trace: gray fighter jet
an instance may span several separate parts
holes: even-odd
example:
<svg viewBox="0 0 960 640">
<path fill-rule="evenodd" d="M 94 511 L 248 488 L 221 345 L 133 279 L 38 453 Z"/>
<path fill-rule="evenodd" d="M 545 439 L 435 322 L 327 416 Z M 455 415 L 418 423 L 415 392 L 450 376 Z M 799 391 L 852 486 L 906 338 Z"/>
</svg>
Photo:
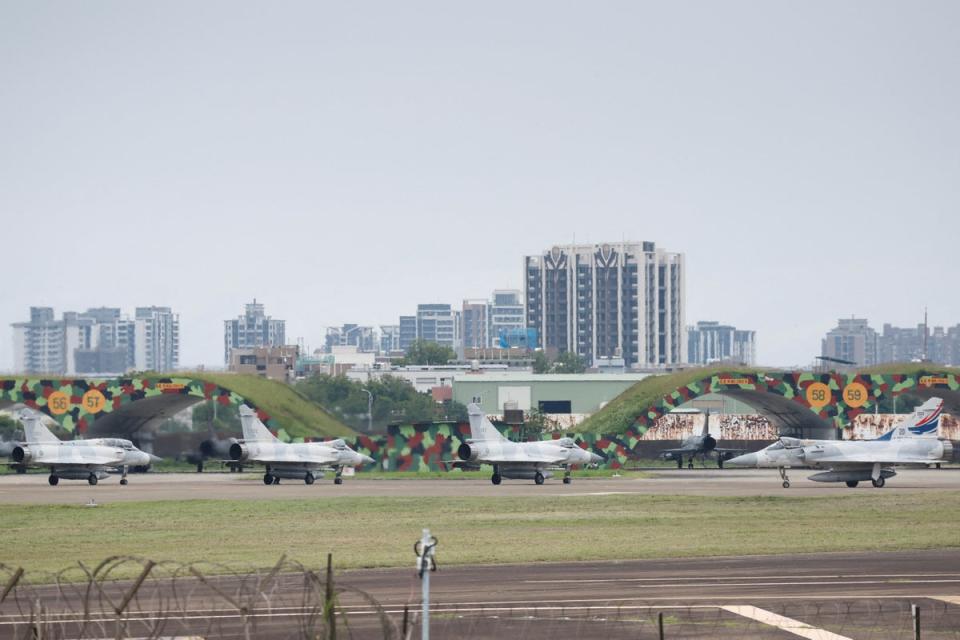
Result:
<svg viewBox="0 0 960 640">
<path fill-rule="evenodd" d="M 57 485 L 60 479 L 86 479 L 90 485 L 96 485 L 98 481 L 107 477 L 108 470 L 122 470 L 121 484 L 126 486 L 128 469 L 132 466 L 148 466 L 158 458 L 138 449 L 128 440 L 116 438 L 101 438 L 86 440 L 61 441 L 41 423 L 41 414 L 25 409 L 19 416 L 24 428 L 26 441 L 14 447 L 11 456 L 14 464 L 26 467 L 49 467 L 50 473 L 48 480 L 50 485 Z"/>
<path fill-rule="evenodd" d="M 744 449 L 717 448 L 717 441 L 709 432 L 710 413 L 707 411 L 703 428 L 701 434 L 689 436 L 682 441 L 680 448 L 663 450 L 660 454 L 661 458 L 668 460 L 673 459 L 677 461 L 677 467 L 682 469 L 685 456 L 688 462 L 688 468 L 693 469 L 695 458 L 699 457 L 703 465 L 708 458 L 715 456 L 719 468 L 723 469 L 724 461 L 744 452 Z"/>
<path fill-rule="evenodd" d="M 539 442 L 515 443 L 503 436 L 486 417 L 478 405 L 470 403 L 468 409 L 471 437 L 458 447 L 458 456 L 465 464 L 478 467 L 481 463 L 493 465 L 492 484 L 499 485 L 503 478 L 520 479 L 532 479 L 539 485 L 544 483 L 545 479 L 552 476 L 550 468 L 564 468 L 564 485 L 571 482 L 571 466 L 594 464 L 604 461 L 602 457 L 578 447 L 571 438 Z"/>
<path fill-rule="evenodd" d="M 953 452 L 951 441 L 937 438 L 937 432 L 944 402 L 939 398 L 930 398 L 901 424 L 877 439 L 863 441 L 805 440 L 783 437 L 777 442 L 760 451 L 743 455 L 729 460 L 731 465 L 778 469 L 784 488 L 789 488 L 790 483 L 786 470 L 793 467 L 802 467 L 826 470 L 808 477 L 814 482 L 845 482 L 848 487 L 856 487 L 860 481 L 870 480 L 875 488 L 884 487 L 886 479 L 896 475 L 894 466 L 923 466 L 951 460 Z"/>
<path fill-rule="evenodd" d="M 277 439 L 257 417 L 253 410 L 243 404 L 239 410 L 244 439 L 233 443 L 230 448 L 230 456 L 235 463 L 257 463 L 265 466 L 264 485 L 278 484 L 281 478 L 302 480 L 308 485 L 313 484 L 317 477 L 323 477 L 323 471 L 331 469 L 336 471 L 334 484 L 342 484 L 342 470 L 348 466 L 354 467 L 375 462 L 372 458 L 354 451 L 341 439 L 315 443 L 285 443 Z"/>
</svg>

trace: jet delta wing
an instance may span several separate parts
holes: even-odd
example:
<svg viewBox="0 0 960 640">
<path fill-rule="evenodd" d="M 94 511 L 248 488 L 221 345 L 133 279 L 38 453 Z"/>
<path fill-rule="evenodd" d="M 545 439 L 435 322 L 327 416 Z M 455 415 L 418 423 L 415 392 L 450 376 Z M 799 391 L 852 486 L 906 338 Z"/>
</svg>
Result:
<svg viewBox="0 0 960 640">
<path fill-rule="evenodd" d="M 522 443 L 515 443 L 504 437 L 486 417 L 478 404 L 470 403 L 468 408 L 470 431 L 470 438 L 458 447 L 458 457 L 462 460 L 461 466 L 470 465 L 490 464 L 494 468 L 491 482 L 499 486 L 503 478 L 522 479 L 533 479 L 537 485 L 543 484 L 546 478 L 551 477 L 550 468 L 564 468 L 564 484 L 571 483 L 571 466 L 594 464 L 604 461 L 602 457 L 578 447 L 570 437 L 557 440 Z"/>
<path fill-rule="evenodd" d="M 57 485 L 60 479 L 86 479 L 91 486 L 106 477 L 108 470 L 121 469 L 123 473 L 120 483 L 126 486 L 128 469 L 132 466 L 148 466 L 157 458 L 138 449 L 128 440 L 117 438 L 104 438 L 85 440 L 61 441 L 43 425 L 39 413 L 26 409 L 19 415 L 24 428 L 25 442 L 15 447 L 10 455 L 14 464 L 26 467 L 46 466 L 50 468 L 49 485 Z"/>
<path fill-rule="evenodd" d="M 244 439 L 232 444 L 230 448 L 231 463 L 255 463 L 265 466 L 264 484 L 278 484 L 281 478 L 302 480 L 307 484 L 313 484 L 317 477 L 323 477 L 323 470 L 335 469 L 335 484 L 342 484 L 342 470 L 348 466 L 356 467 L 375 462 L 372 458 L 355 452 L 341 439 L 326 442 L 310 443 L 285 443 L 277 439 L 258 418 L 252 409 L 243 404 L 239 410 Z"/>
<path fill-rule="evenodd" d="M 953 449 L 950 441 L 937 438 L 937 431 L 944 402 L 939 398 L 930 398 L 901 424 L 877 439 L 864 441 L 802 440 L 794 438 L 784 438 L 757 453 L 746 454 L 730 460 L 730 464 L 763 468 L 778 468 L 785 489 L 791 486 L 785 469 L 793 467 L 803 467 L 826 470 L 810 476 L 810 480 L 821 482 L 845 482 L 848 487 L 856 487 L 860 481 L 870 480 L 874 487 L 884 487 L 886 479 L 896 475 L 895 466 L 934 464 L 952 459 Z"/>
</svg>

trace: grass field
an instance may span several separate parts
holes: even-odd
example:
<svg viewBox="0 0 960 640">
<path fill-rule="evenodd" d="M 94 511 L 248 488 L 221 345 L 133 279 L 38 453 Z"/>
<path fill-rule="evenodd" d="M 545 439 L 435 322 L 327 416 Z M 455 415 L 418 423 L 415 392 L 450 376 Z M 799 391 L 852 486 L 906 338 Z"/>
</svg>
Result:
<svg viewBox="0 0 960 640">
<path fill-rule="evenodd" d="M 426 525 L 438 536 L 440 564 L 599 560 L 643 558 L 960 547 L 960 492 L 898 495 L 879 492 L 870 495 L 805 498 L 738 498 L 675 496 L 584 496 L 529 498 L 449 498 L 430 500 L 407 498 L 335 498 L 300 500 L 115 503 L 97 507 L 0 505 L 0 536 L 6 564 L 25 567 L 36 578 L 79 561 L 94 564 L 113 554 L 130 554 L 162 560 L 223 562 L 235 567 L 267 567 L 283 553 L 308 565 L 320 567 L 331 550 L 338 568 L 413 566 L 411 546 Z"/>
</svg>

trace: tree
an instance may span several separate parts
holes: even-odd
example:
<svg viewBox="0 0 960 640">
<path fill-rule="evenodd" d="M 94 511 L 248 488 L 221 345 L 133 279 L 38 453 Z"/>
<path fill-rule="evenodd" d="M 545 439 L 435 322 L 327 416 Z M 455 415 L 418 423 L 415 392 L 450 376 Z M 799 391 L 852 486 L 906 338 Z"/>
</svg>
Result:
<svg viewBox="0 0 960 640">
<path fill-rule="evenodd" d="M 571 351 L 567 351 L 560 354 L 554 364 L 553 373 L 570 374 L 576 374 L 585 372 L 586 365 L 583 359 L 577 354 Z"/>
<path fill-rule="evenodd" d="M 544 352 L 538 349 L 535 353 L 533 364 L 533 372 L 536 374 L 545 374 L 550 372 L 551 367 L 551 363 Z"/>
<path fill-rule="evenodd" d="M 212 426 L 215 431 L 222 431 L 237 432 L 241 431 L 241 425 L 237 409 L 232 405 L 222 405 L 218 403 L 214 407 L 214 401 L 209 401 L 195 406 L 191 414 L 193 431 L 206 432 Z"/>
<path fill-rule="evenodd" d="M 439 365 L 446 364 L 457 356 L 451 348 L 433 342 L 422 340 L 415 340 L 408 348 L 404 360 L 407 365 Z"/>
<path fill-rule="evenodd" d="M 20 431 L 20 427 L 17 421 L 5 415 L 0 415 L 0 440 L 11 440 L 16 439 Z"/>
</svg>

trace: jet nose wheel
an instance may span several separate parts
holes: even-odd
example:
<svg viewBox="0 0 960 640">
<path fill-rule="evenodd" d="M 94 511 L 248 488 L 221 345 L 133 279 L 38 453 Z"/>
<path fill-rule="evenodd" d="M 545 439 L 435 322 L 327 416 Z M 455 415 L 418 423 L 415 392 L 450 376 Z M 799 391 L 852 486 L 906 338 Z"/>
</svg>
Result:
<svg viewBox="0 0 960 640">
<path fill-rule="evenodd" d="M 48 481 L 49 485 L 53 486 L 57 485 L 59 481 L 59 477 L 53 474 L 49 476 Z"/>
<path fill-rule="evenodd" d="M 266 473 L 263 478 L 263 481 L 265 485 L 269 485 L 273 484 L 274 479 L 271 473 Z"/>
<path fill-rule="evenodd" d="M 121 483 L 119 484 L 124 486 L 128 484 L 128 479 L 126 478 L 121 478 L 120 482 Z"/>
<path fill-rule="evenodd" d="M 882 477 L 879 478 L 872 481 L 873 486 L 876 488 L 881 488 L 885 486 L 885 479 Z"/>
<path fill-rule="evenodd" d="M 491 480 L 492 484 L 496 485 L 500 485 L 502 481 L 502 478 L 500 474 L 496 474 L 496 473 L 491 476 Z"/>
<path fill-rule="evenodd" d="M 538 471 L 535 475 L 534 478 L 535 484 L 540 485 L 544 484 L 544 477 L 542 473 Z"/>
<path fill-rule="evenodd" d="M 340 485 L 344 482 L 343 481 L 342 477 L 335 477 L 334 482 L 334 484 L 339 485 Z"/>
<path fill-rule="evenodd" d="M 98 479 L 96 475 L 92 473 L 88 476 L 88 481 L 89 485 L 95 485 L 98 483 Z"/>
<path fill-rule="evenodd" d="M 784 480 L 782 483 L 783 488 L 786 489 L 790 488 L 790 483 L 788 480 Z"/>
<path fill-rule="evenodd" d="M 563 479 L 563 483 L 566 484 L 571 484 L 572 480 L 570 477 L 564 477 Z"/>
</svg>

